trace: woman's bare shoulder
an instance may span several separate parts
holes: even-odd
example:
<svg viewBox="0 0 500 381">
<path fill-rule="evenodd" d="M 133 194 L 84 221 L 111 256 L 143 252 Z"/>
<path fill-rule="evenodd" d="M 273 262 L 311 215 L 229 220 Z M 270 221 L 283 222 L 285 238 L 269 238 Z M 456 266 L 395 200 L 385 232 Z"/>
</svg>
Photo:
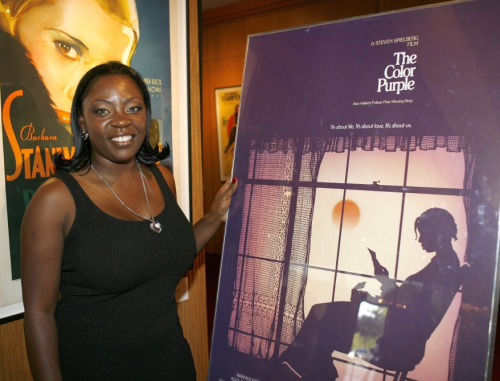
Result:
<svg viewBox="0 0 500 381">
<path fill-rule="evenodd" d="M 156 164 L 156 167 L 159 169 L 168 185 L 172 193 L 176 196 L 176 187 L 174 177 L 171 171 L 166 167 L 160 164 Z"/>
<path fill-rule="evenodd" d="M 44 223 L 44 221 L 55 223 L 66 224 L 73 219 L 75 212 L 75 206 L 73 198 L 69 190 L 63 181 L 55 176 L 43 182 L 37 190 L 30 201 L 25 213 L 24 220 L 31 220 L 37 223 Z"/>
<path fill-rule="evenodd" d="M 42 183 L 35 193 L 32 200 L 38 200 L 47 202 L 62 201 L 67 198 L 72 199 L 71 193 L 64 182 L 60 178 L 52 177 Z"/>
</svg>

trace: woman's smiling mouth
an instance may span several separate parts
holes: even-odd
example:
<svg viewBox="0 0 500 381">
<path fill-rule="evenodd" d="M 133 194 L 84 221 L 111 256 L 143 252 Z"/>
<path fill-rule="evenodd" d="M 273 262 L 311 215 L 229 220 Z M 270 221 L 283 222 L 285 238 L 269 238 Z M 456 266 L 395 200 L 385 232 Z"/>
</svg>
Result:
<svg viewBox="0 0 500 381">
<path fill-rule="evenodd" d="M 118 136 L 111 139 L 112 141 L 119 142 L 127 142 L 131 140 L 132 138 L 132 136 L 130 135 L 121 135 L 123 136 Z"/>
</svg>

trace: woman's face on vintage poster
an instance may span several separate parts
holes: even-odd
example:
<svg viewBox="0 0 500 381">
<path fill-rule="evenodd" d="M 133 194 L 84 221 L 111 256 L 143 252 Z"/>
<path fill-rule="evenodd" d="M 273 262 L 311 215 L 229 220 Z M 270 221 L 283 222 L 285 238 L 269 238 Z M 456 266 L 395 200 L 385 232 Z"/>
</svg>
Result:
<svg viewBox="0 0 500 381">
<path fill-rule="evenodd" d="M 80 78 L 91 68 L 99 64 L 112 60 L 119 61 L 127 64 L 134 47 L 134 31 L 109 15 L 93 0 L 57 0 L 57 1 L 33 7 L 24 14 L 19 21 L 17 32 L 19 39 L 30 53 L 36 67 L 46 86 L 57 109 L 66 112 L 70 112 L 73 95 Z"/>
</svg>

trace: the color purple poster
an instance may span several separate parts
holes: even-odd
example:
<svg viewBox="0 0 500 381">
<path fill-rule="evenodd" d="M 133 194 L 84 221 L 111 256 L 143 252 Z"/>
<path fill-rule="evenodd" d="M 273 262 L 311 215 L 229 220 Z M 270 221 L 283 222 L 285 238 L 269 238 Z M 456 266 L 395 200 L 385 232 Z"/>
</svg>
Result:
<svg viewBox="0 0 500 381">
<path fill-rule="evenodd" d="M 490 374 L 497 308 L 497 254 L 500 189 L 500 74 L 500 1 L 479 0 L 450 3 L 251 36 L 248 41 L 233 172 L 240 184 L 227 219 L 211 354 L 209 381 L 320 380 L 382 380 L 386 377 L 403 380 L 486 380 Z"/>
</svg>

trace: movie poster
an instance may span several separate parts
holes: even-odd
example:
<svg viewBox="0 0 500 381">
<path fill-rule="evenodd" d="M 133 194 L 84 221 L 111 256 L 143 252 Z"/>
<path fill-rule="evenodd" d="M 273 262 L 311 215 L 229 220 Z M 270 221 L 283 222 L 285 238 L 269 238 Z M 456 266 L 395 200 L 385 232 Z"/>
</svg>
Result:
<svg viewBox="0 0 500 381">
<path fill-rule="evenodd" d="M 215 90 L 217 125 L 218 149 L 219 161 L 220 179 L 223 183 L 231 176 L 232 170 L 232 164 L 234 160 L 234 155 L 235 141 L 238 121 L 238 117 L 241 93 L 241 86 L 233 86 L 235 87 L 219 88 Z"/>
<path fill-rule="evenodd" d="M 500 141 L 500 59 L 498 18 L 500 2 L 484 0 L 449 3 L 251 36 L 248 41 L 233 172 L 240 182 L 227 219 L 211 353 L 209 381 L 320 380 L 382 380 L 387 376 L 410 380 L 486 380 L 491 367 L 497 308 L 498 209 L 500 198 L 500 166 L 497 154 Z"/>
<path fill-rule="evenodd" d="M 10 0 L 0 3 L 0 43 L 2 54 L 0 60 L 1 136 L 0 175 L 0 317 L 22 312 L 20 281 L 20 226 L 25 209 L 37 187 L 55 172 L 50 156 L 57 152 L 72 154 L 74 149 L 69 120 L 72 98 L 79 79 L 92 67 L 111 60 L 119 61 L 132 66 L 142 74 L 148 86 L 152 100 L 152 140 L 172 142 L 169 3 L 159 0 L 136 1 L 132 0 L 109 1 L 101 0 L 37 1 Z M 171 161 L 165 164 L 171 166 Z"/>
</svg>

